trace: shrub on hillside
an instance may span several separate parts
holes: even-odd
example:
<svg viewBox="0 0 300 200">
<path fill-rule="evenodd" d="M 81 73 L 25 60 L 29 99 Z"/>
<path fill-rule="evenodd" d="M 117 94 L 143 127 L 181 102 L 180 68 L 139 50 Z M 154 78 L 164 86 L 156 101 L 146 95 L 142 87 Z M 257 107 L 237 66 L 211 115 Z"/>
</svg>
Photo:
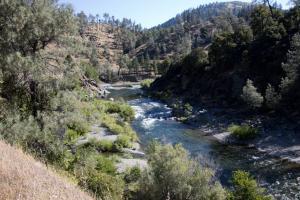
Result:
<svg viewBox="0 0 300 200">
<path fill-rule="evenodd" d="M 95 67 L 92 66 L 86 63 L 87 64 L 83 64 L 82 68 L 83 67 L 84 74 L 87 78 L 92 79 L 96 81 L 100 80 L 99 79 L 99 75 Z"/>
<path fill-rule="evenodd" d="M 229 125 L 228 131 L 232 133 L 234 137 L 235 137 L 242 140 L 251 139 L 255 138 L 257 136 L 258 132 L 259 131 L 255 128 L 248 125 L 231 125 L 230 127 Z"/>
<path fill-rule="evenodd" d="M 119 135 L 117 139 L 113 144 L 113 149 L 116 151 L 120 151 L 124 148 L 129 148 L 133 145 L 131 145 L 130 137 L 125 135 Z"/>
<path fill-rule="evenodd" d="M 140 168 L 138 167 L 134 167 L 130 169 L 126 172 L 126 173 L 124 177 L 124 180 L 127 182 L 125 183 L 130 183 L 138 181 L 141 177 L 142 172 Z"/>
<path fill-rule="evenodd" d="M 79 135 L 83 135 L 89 131 L 90 130 L 90 126 L 87 122 L 87 121 L 84 116 L 83 116 L 79 114 L 72 114 L 66 119 L 67 121 L 67 127 L 72 130 L 77 132 Z"/>
<path fill-rule="evenodd" d="M 122 179 L 111 175 L 99 172 L 92 172 L 87 178 L 85 183 L 87 188 L 94 193 L 97 198 L 105 200 L 118 200 L 123 199 L 124 185 L 124 183 Z"/>
<path fill-rule="evenodd" d="M 32 116 L 27 119 L 22 120 L 19 116 L 13 115 L 9 115 L 5 120 L 0 123 L 0 132 L 1 137 L 11 144 L 17 145 L 22 147 L 25 151 L 31 153 L 39 159 L 47 163 L 50 163 L 64 168 L 65 169 L 69 168 L 71 161 L 72 163 L 73 158 L 72 154 L 68 150 L 68 149 L 58 137 L 58 136 L 50 132 L 46 129 L 42 131 L 37 123 Z"/>
<path fill-rule="evenodd" d="M 98 150 L 102 152 L 112 152 L 113 150 L 113 142 L 108 140 L 100 140 L 102 141 L 98 141 L 96 144 Z"/>
<path fill-rule="evenodd" d="M 94 193 L 97 198 L 111 200 L 111 199 L 116 200 L 122 199 L 123 194 L 124 186 L 123 180 L 116 175 L 116 169 L 113 160 L 97 153 L 92 147 L 87 148 L 81 148 L 77 150 L 76 155 L 76 161 L 74 164 L 74 173 L 78 179 L 81 186 L 89 190 Z"/>
</svg>

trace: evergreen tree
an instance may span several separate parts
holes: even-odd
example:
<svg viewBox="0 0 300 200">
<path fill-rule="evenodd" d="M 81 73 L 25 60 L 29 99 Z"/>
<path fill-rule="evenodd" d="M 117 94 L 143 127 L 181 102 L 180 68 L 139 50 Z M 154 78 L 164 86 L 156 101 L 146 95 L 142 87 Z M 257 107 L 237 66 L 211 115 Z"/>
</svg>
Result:
<svg viewBox="0 0 300 200">
<path fill-rule="evenodd" d="M 257 108 L 261 107 L 264 100 L 263 96 L 259 93 L 258 93 L 256 88 L 254 86 L 252 81 L 248 79 L 246 84 L 247 85 L 243 87 L 242 99 L 251 107 L 253 108 Z"/>
<path fill-rule="evenodd" d="M 98 52 L 97 48 L 94 46 L 92 49 L 92 51 L 90 57 L 90 63 L 95 67 L 97 67 L 99 65 Z"/>
<path fill-rule="evenodd" d="M 274 199 L 270 196 L 265 194 L 265 190 L 263 188 L 259 187 L 257 183 L 254 178 L 252 178 L 248 172 L 240 171 L 235 171 L 232 177 L 232 181 L 234 186 L 234 190 L 231 192 L 227 198 L 227 200 L 270 200 Z"/>
<path fill-rule="evenodd" d="M 267 107 L 271 108 L 272 109 L 276 108 L 280 102 L 281 98 L 281 95 L 277 93 L 273 87 L 269 84 L 268 85 L 266 90 L 265 99 Z"/>
<path fill-rule="evenodd" d="M 82 35 L 84 31 L 88 24 L 88 18 L 86 14 L 82 11 L 83 12 L 81 12 L 77 14 L 79 25 L 79 31 L 81 35 Z"/>
<path fill-rule="evenodd" d="M 48 0 L 25 1 L 19 0 L 14 1 L 2 1 L 0 4 L 0 19 L 1 23 L 0 32 L 1 37 L 0 42 L 0 53 L 1 73 L 3 76 L 1 87 L 1 96 L 7 99 L 11 104 L 29 112 L 36 118 L 39 110 L 45 110 L 49 103 L 49 98 L 55 91 L 54 87 L 49 87 L 50 81 L 43 75 L 50 65 L 47 59 L 38 53 L 52 42 L 57 41 L 60 36 L 75 30 L 73 12 L 71 8 L 67 6 L 59 6 L 56 1 Z"/>
<path fill-rule="evenodd" d="M 286 94 L 287 93 L 292 89 L 294 89 L 296 85 L 296 81 L 297 81 L 299 76 L 300 62 L 300 35 L 298 34 L 296 34 L 293 38 L 291 44 L 291 50 L 288 52 L 287 57 L 287 62 L 281 65 L 286 75 L 282 80 L 280 85 L 281 91 L 281 92 Z"/>
<path fill-rule="evenodd" d="M 16 0 L 14 1 L 1 1 L 0 6 L 1 13 L 0 14 L 1 24 L 0 33 L 1 37 L 0 44 L 0 53 L 5 55 L 18 51 L 24 56 L 34 54 L 38 51 L 45 48 L 50 43 L 58 39 L 58 37 L 76 28 L 73 16 L 73 12 L 71 8 L 67 6 L 58 6 L 56 1 L 48 0 L 24 1 L 20 0 Z"/>
</svg>

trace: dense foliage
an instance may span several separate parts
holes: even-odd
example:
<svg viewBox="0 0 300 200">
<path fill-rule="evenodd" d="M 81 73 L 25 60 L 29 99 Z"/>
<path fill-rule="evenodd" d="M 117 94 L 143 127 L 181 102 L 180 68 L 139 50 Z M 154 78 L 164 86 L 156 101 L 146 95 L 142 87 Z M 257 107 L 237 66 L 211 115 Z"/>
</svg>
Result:
<svg viewBox="0 0 300 200">
<path fill-rule="evenodd" d="M 248 125 L 240 125 L 242 126 L 236 125 L 231 125 L 230 127 L 229 125 L 228 131 L 232 133 L 234 137 L 241 140 L 252 139 L 256 137 L 258 133 L 258 130 L 255 128 Z"/>
<path fill-rule="evenodd" d="M 249 7 L 248 3 L 236 2 L 229 2 L 227 3 L 214 3 L 201 6 L 195 9 L 191 9 L 187 10 L 166 22 L 161 25 L 148 29 L 144 29 L 133 21 L 125 18 L 120 20 L 106 13 L 101 18 L 100 14 L 95 16 L 91 15 L 87 16 L 84 12 L 78 14 L 81 35 L 85 35 L 85 31 L 92 42 L 97 43 L 97 31 L 94 31 L 94 35 L 90 35 L 89 30 L 95 29 L 99 26 L 103 26 L 108 27 L 108 33 L 115 37 L 115 43 L 121 45 L 118 48 L 122 53 L 116 56 L 111 56 L 113 47 L 109 47 L 104 44 L 98 43 L 98 51 L 101 52 L 108 62 L 102 63 L 97 63 L 97 59 L 92 59 L 96 62 L 93 62 L 97 68 L 106 68 L 105 72 L 102 72 L 104 81 L 110 81 L 116 80 L 124 74 L 130 73 L 137 77 L 152 77 L 158 74 L 164 74 L 170 66 L 170 60 L 178 60 L 192 51 L 190 50 L 200 47 L 207 47 L 211 42 L 215 34 L 224 30 L 228 30 L 229 23 L 227 19 L 238 15 L 240 11 Z M 111 61 L 115 62 L 119 69 L 116 71 Z"/>
<path fill-rule="evenodd" d="M 32 1 L 19 0 L 15 1 L 1 1 L 0 6 L 1 35 L 0 68 L 0 138 L 12 144 L 19 146 L 45 163 L 66 171 L 84 188 L 94 193 L 100 199 L 121 199 L 125 190 L 122 176 L 116 173 L 115 165 L 118 159 L 105 153 L 120 152 L 124 147 L 129 147 L 138 138 L 128 123 L 134 118 L 134 112 L 129 106 L 122 103 L 112 102 L 96 99 L 97 93 L 92 91 L 93 87 L 86 87 L 87 78 L 96 78 L 98 73 L 93 67 L 97 60 L 93 57 L 94 49 L 90 42 L 80 37 L 77 25 L 77 20 L 70 6 L 62 6 L 51 0 L 47 1 L 42 0 Z M 91 131 L 92 125 L 101 123 L 114 133 L 119 135 L 115 142 L 102 141 L 100 142 L 90 141 L 82 146 L 77 144 L 78 139 Z"/>
<path fill-rule="evenodd" d="M 259 5 L 240 11 L 238 18 L 232 15 L 229 19 L 228 27 L 214 36 L 211 45 L 208 50 L 201 48 L 193 50 L 193 52 L 180 61 L 173 63 L 167 73 L 152 84 L 152 89 L 157 92 L 166 91 L 171 94 L 184 97 L 188 100 L 200 101 L 203 99 L 211 98 L 231 104 L 248 105 L 248 107 L 253 109 L 274 110 L 282 110 L 280 111 L 295 109 L 299 111 L 300 107 L 299 103 L 293 100 L 298 98 L 299 92 L 298 88 L 299 48 L 299 15 L 300 7 L 296 5 L 290 9 L 285 11 L 275 6 Z"/>
<path fill-rule="evenodd" d="M 169 145 L 162 146 L 154 142 L 155 143 L 150 144 L 147 151 L 149 167 L 142 175 L 140 182 L 140 189 L 138 193 L 138 199 L 153 200 L 162 200 L 166 199 L 181 200 L 185 199 L 194 200 L 198 199 L 213 200 L 220 200 L 225 199 L 226 195 L 225 191 L 218 182 L 214 182 L 213 179 L 214 174 L 211 170 L 200 166 L 197 161 L 191 159 L 188 155 L 187 151 L 180 145 L 173 146 Z"/>
<path fill-rule="evenodd" d="M 257 182 L 252 178 L 248 172 L 241 171 L 237 171 L 233 173 L 232 182 L 234 186 L 234 188 L 232 192 L 228 195 L 227 199 L 230 200 L 272 200 L 273 198 L 265 193 L 265 190 L 257 185 Z"/>
</svg>

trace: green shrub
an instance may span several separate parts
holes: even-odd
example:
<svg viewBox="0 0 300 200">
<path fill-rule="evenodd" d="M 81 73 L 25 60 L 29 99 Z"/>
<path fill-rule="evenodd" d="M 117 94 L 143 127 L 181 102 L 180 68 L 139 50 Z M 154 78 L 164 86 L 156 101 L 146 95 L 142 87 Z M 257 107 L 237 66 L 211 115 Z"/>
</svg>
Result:
<svg viewBox="0 0 300 200">
<path fill-rule="evenodd" d="M 106 101 L 105 101 L 98 100 L 94 101 L 94 104 L 100 112 L 108 113 L 113 114 L 117 114 L 125 121 L 129 122 L 133 120 L 135 116 L 134 110 L 128 105 L 120 102 L 116 102 Z"/>
<path fill-rule="evenodd" d="M 180 145 L 173 146 L 171 145 L 167 145 L 163 146 L 156 143 L 151 143 L 147 150 L 149 168 L 143 173 L 140 182 L 140 187 L 137 195 L 137 199 L 143 199 L 147 200 L 158 199 L 203 199 L 224 200 L 226 196 L 225 192 L 221 185 L 213 180 L 213 171 L 207 168 L 203 168 L 198 161 L 192 160 L 189 156 L 187 151 Z"/>
<path fill-rule="evenodd" d="M 79 181 L 79 185 L 84 188 L 90 190 L 94 194 L 97 199 L 105 199 L 110 200 L 114 199 L 117 200 L 122 199 L 124 187 L 124 182 L 116 174 L 116 169 L 113 160 L 104 156 L 99 154 L 94 148 L 90 146 L 91 147 L 81 148 L 77 149 L 76 154 L 76 158 L 74 164 L 74 173 L 76 177 Z"/>
<path fill-rule="evenodd" d="M 97 198 L 105 200 L 118 200 L 123 199 L 124 186 L 124 182 L 118 177 L 107 174 L 100 172 L 95 171 L 89 175 L 83 184 L 96 195 Z"/>
<path fill-rule="evenodd" d="M 259 187 L 255 179 L 251 177 L 249 173 L 248 172 L 240 171 L 235 171 L 233 174 L 232 180 L 233 186 L 233 191 L 230 192 L 227 198 L 227 200 L 272 200 L 272 196 L 266 195 L 265 191 L 263 188 Z"/>
<path fill-rule="evenodd" d="M 109 115 L 105 115 L 105 113 L 102 117 L 102 124 L 112 132 L 115 134 L 122 135 L 126 135 L 130 137 L 132 141 L 137 140 L 137 136 L 136 134 L 128 123 L 121 122 L 117 120 L 113 117 Z"/>
<path fill-rule="evenodd" d="M 92 79 L 98 81 L 99 79 L 99 75 L 95 67 L 92 66 L 88 64 L 84 64 L 83 66 L 84 74 L 87 78 Z"/>
<path fill-rule="evenodd" d="M 94 168 L 98 171 L 102 171 L 101 172 L 113 175 L 116 173 L 116 169 L 115 164 L 112 160 L 101 155 L 95 157 L 96 163 L 96 167 Z"/>
<path fill-rule="evenodd" d="M 103 152 L 112 152 L 113 150 L 113 142 L 108 140 L 102 140 L 98 142 L 97 145 L 98 150 L 102 151 Z"/>
<path fill-rule="evenodd" d="M 37 158 L 47 163 L 49 163 L 65 168 L 63 169 L 67 169 L 74 158 L 70 151 L 59 141 L 59 139 L 50 134 L 27 134 L 22 143 L 22 147 L 28 152 L 35 155 Z"/>
<path fill-rule="evenodd" d="M 235 138 L 243 140 L 252 139 L 256 137 L 258 133 L 258 130 L 255 128 L 248 125 L 231 125 L 230 127 L 229 125 L 228 131 L 232 133 Z"/>
<path fill-rule="evenodd" d="M 83 121 L 84 120 L 80 120 L 78 121 L 74 121 L 68 122 L 68 125 L 67 125 L 69 129 L 73 130 L 79 134 L 79 135 L 83 135 L 89 131 L 90 129 L 90 127 L 88 123 Z"/>
<path fill-rule="evenodd" d="M 142 81 L 141 82 L 140 84 L 143 89 L 149 89 L 151 85 L 154 80 L 152 79 L 146 79 Z"/>
<path fill-rule="evenodd" d="M 41 130 L 37 122 L 32 116 L 27 119 L 21 120 L 20 116 L 16 115 L 9 115 L 5 120 L 1 121 L 0 126 L 0 137 L 4 139 L 11 144 L 20 146 L 25 151 L 32 154 L 41 161 L 55 165 L 63 168 L 68 169 L 70 165 L 74 158 L 69 150 L 60 139 L 56 135 L 51 132 L 47 132 L 47 130 Z M 44 126 L 47 127 L 47 125 Z"/>
<path fill-rule="evenodd" d="M 133 145 L 131 145 L 130 137 L 125 135 L 119 135 L 117 139 L 113 144 L 113 146 L 116 151 L 120 151 L 124 148 L 129 148 Z"/>
<path fill-rule="evenodd" d="M 138 167 L 134 167 L 132 168 L 128 171 L 126 173 L 124 177 L 124 179 L 126 182 L 127 183 L 137 182 L 141 177 L 141 173 L 142 173 L 140 168 Z"/>
</svg>

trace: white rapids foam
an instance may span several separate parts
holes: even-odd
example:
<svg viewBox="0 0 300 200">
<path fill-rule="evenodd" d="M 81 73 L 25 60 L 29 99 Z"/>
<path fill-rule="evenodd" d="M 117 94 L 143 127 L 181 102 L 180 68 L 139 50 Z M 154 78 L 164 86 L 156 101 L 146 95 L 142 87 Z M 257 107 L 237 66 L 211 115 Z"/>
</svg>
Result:
<svg viewBox="0 0 300 200">
<path fill-rule="evenodd" d="M 143 128 L 148 129 L 150 129 L 156 124 L 154 123 L 160 119 L 152 118 L 146 118 L 142 120 L 142 124 Z"/>
<path fill-rule="evenodd" d="M 139 106 L 130 106 L 134 109 L 135 113 L 135 117 L 136 119 L 141 118 L 143 118 L 145 116 L 145 112 L 143 108 Z"/>
</svg>

